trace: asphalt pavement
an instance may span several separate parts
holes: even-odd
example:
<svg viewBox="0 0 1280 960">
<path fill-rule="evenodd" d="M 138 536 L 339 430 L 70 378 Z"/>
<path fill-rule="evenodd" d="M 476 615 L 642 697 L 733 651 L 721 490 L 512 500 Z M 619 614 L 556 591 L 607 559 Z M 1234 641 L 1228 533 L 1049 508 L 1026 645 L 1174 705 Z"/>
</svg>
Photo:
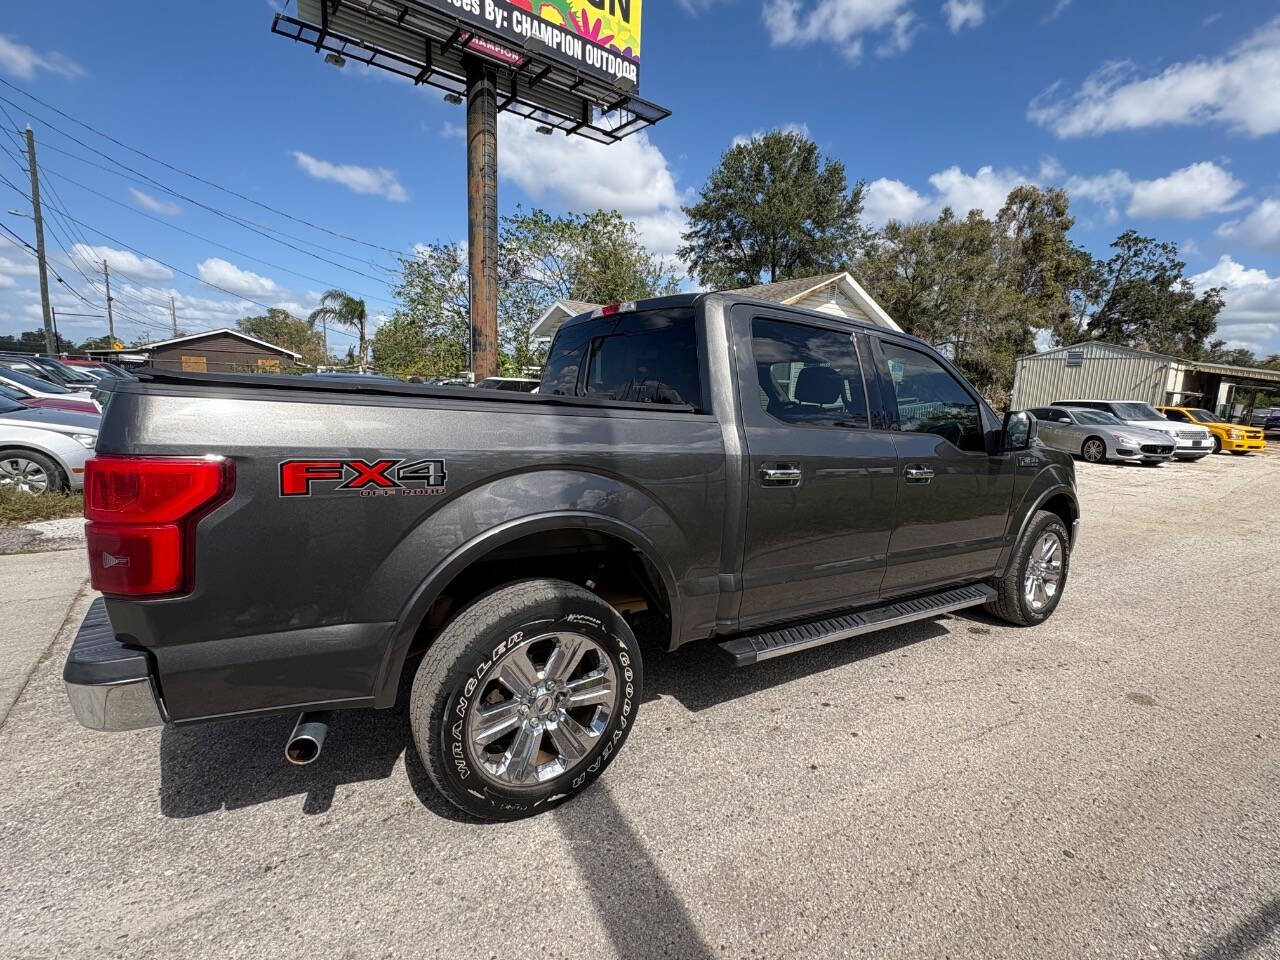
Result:
<svg viewBox="0 0 1280 960">
<path fill-rule="evenodd" d="M 288 767 L 282 755 L 289 717 L 102 735 L 78 728 L 62 695 L 60 672 L 70 630 L 40 659 L 0 734 L 0 957 L 440 957 L 444 958 L 1151 957 L 1209 960 L 1280 956 L 1280 585 L 1280 457 L 1268 455 L 1151 467 L 1079 465 L 1085 521 L 1062 606 L 1045 626 L 1020 630 L 972 613 L 922 623 L 732 671 L 707 646 L 646 658 L 647 694 L 628 744 L 596 787 L 553 813 L 511 825 L 470 823 L 435 797 L 411 748 L 405 711 L 346 713 L 332 726 L 323 757 L 309 768 Z M 11 557 L 0 558 L 5 617 L 29 651 L 88 599 L 68 580 L 13 603 Z"/>
</svg>

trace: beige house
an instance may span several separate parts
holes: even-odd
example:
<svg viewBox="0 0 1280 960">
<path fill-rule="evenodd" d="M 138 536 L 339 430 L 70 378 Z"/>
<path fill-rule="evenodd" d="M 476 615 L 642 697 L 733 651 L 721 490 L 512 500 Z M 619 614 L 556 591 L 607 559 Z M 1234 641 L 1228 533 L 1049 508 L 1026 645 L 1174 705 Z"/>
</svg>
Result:
<svg viewBox="0 0 1280 960">
<path fill-rule="evenodd" d="M 882 326 L 894 330 L 902 329 L 847 272 L 840 271 L 822 275 L 757 285 L 725 292 L 746 295 L 760 300 L 808 309 Z M 534 337 L 550 339 L 566 319 L 596 309 L 598 305 L 574 300 L 563 300 L 552 304 L 539 319 L 533 329 Z"/>
</svg>

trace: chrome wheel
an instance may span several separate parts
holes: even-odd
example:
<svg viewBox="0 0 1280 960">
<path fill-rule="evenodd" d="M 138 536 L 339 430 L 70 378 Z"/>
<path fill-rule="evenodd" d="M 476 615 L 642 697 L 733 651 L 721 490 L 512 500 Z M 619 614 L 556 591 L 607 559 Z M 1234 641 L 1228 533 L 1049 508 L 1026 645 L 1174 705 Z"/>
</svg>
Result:
<svg viewBox="0 0 1280 960">
<path fill-rule="evenodd" d="M 1024 582 L 1024 597 L 1029 608 L 1034 612 L 1039 613 L 1048 607 L 1056 596 L 1061 586 L 1065 553 L 1065 546 L 1059 535 L 1052 531 L 1046 531 L 1036 544 L 1028 558 Z"/>
<path fill-rule="evenodd" d="M 51 488 L 51 479 L 46 469 L 40 464 L 21 456 L 10 456 L 0 460 L 0 487 L 17 490 L 19 492 L 35 495 L 46 493 Z"/>
<path fill-rule="evenodd" d="M 1097 463 L 1105 459 L 1106 451 L 1105 446 L 1102 441 L 1095 439 L 1086 440 L 1081 454 L 1086 461 Z"/>
<path fill-rule="evenodd" d="M 593 750 L 618 704 L 619 686 L 613 662 L 597 642 L 582 634 L 559 632 L 532 637 L 507 652 L 489 671 L 481 689 L 471 701 L 465 721 L 464 738 L 471 761 L 482 773 L 504 787 L 532 787 L 564 774 L 579 765 Z"/>
</svg>

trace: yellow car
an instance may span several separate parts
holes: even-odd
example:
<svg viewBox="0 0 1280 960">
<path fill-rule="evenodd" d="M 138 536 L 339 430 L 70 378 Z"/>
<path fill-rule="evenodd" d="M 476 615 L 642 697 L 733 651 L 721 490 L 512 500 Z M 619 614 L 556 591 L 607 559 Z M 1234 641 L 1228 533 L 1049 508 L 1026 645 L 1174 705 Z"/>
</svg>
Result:
<svg viewBox="0 0 1280 960">
<path fill-rule="evenodd" d="M 1158 406 L 1158 410 L 1170 421 L 1198 424 L 1208 429 L 1214 436 L 1214 452 L 1227 451 L 1235 455 L 1243 455 L 1249 452 L 1266 450 L 1263 429 L 1248 426 L 1223 422 L 1218 416 L 1207 410 L 1200 408 L 1168 406 Z"/>
</svg>

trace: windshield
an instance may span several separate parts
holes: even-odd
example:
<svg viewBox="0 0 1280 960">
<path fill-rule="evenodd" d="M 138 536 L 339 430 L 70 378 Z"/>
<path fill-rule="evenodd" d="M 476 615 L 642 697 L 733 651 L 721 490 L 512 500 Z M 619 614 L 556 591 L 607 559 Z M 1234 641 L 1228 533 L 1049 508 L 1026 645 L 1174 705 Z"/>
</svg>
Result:
<svg viewBox="0 0 1280 960">
<path fill-rule="evenodd" d="M 1205 423 L 1215 423 L 1222 422 L 1221 418 L 1207 410 L 1200 408 L 1187 408 L 1186 411 L 1193 419 Z"/>
<path fill-rule="evenodd" d="M 1080 424 L 1116 425 L 1123 422 L 1108 412 L 1101 411 L 1080 409 L 1071 411 L 1075 421 Z"/>
<path fill-rule="evenodd" d="M 0 368 L 0 377 L 12 381 L 38 393 L 51 394 L 69 394 L 73 392 L 62 386 L 46 380 L 40 379 L 22 372 L 11 368 Z"/>
<path fill-rule="evenodd" d="M 90 384 L 95 382 L 93 378 L 83 372 L 52 358 L 39 357 L 33 358 L 34 362 L 51 372 L 65 381 Z"/>
<path fill-rule="evenodd" d="M 1130 403 L 1114 403 L 1113 407 L 1119 417 L 1124 420 L 1153 420 L 1158 421 L 1167 419 L 1149 404 L 1132 402 Z"/>
</svg>

